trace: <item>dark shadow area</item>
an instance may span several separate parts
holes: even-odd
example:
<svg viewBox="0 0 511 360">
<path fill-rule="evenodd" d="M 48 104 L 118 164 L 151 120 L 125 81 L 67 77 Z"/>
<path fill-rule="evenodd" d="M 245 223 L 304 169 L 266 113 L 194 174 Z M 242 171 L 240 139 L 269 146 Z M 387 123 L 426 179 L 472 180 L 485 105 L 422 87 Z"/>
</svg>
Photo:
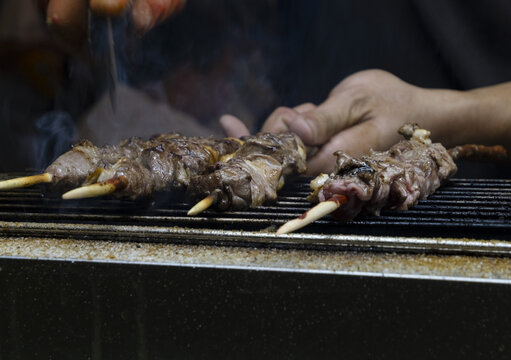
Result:
<svg viewBox="0 0 511 360">
<path fill-rule="evenodd" d="M 0 294 L 0 357 L 11 359 L 55 358 L 92 359 L 106 358 L 147 359 L 183 358 L 192 359 L 278 359 L 345 358 L 356 359 L 435 358 L 506 359 L 510 356 L 509 312 L 507 303 L 511 290 L 509 286 L 486 283 L 477 283 L 277 272 L 131 265 L 122 264 L 13 260 L 4 259 L 0 261 L 2 290 Z"/>
<path fill-rule="evenodd" d="M 102 108 L 109 104 L 100 100 L 106 96 L 105 69 L 96 64 L 70 57 L 56 46 L 47 35 L 43 19 L 34 8 L 32 16 L 18 16 L 15 10 L 11 17 L 30 19 L 31 32 L 10 30 L 8 20 L 0 31 L 0 123 L 3 130 L 0 134 L 0 172 L 21 171 L 31 168 L 43 168 L 74 141 L 85 135 L 94 138 L 94 131 L 101 133 L 101 140 L 115 139 L 115 132 L 130 127 L 127 133 L 135 135 L 154 128 L 157 133 L 168 120 L 168 131 L 179 128 L 176 124 L 194 122 L 218 135 L 218 117 L 227 112 L 241 117 L 255 131 L 269 113 L 279 105 L 292 106 L 305 102 L 320 103 L 340 80 L 357 71 L 370 68 L 384 69 L 415 85 L 434 88 L 469 89 L 511 80 L 511 48 L 507 45 L 511 34 L 508 20 L 511 15 L 511 6 L 507 1 L 493 0 L 489 2 L 452 0 L 440 3 L 420 0 L 385 3 L 373 0 L 357 1 L 249 1 L 241 3 L 227 0 L 213 2 L 197 0 L 189 2 L 183 11 L 154 29 L 143 38 L 134 35 L 119 21 L 116 27 L 117 65 L 121 82 L 134 91 L 119 100 L 122 117 L 131 117 L 123 124 L 121 119 L 111 120 Z M 152 111 L 157 102 L 173 110 Z M 48 131 L 49 121 L 53 115 L 56 125 Z M 0 8 L 2 19 L 9 7 L 5 5 Z M 30 6 L 19 9 L 17 13 L 30 12 Z M 485 169 L 474 176 L 487 176 Z M 24 28 L 22 22 L 10 28 Z M 113 126 L 106 126 L 111 121 L 121 122 Z M 88 124 L 93 128 L 83 133 Z M 149 110 L 139 111 L 144 105 Z"/>
</svg>

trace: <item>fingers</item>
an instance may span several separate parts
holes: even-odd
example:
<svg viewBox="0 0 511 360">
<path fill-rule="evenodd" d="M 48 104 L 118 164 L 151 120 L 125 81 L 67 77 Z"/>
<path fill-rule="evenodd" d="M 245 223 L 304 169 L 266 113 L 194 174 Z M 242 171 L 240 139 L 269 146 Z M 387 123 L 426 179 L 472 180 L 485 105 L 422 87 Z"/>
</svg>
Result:
<svg viewBox="0 0 511 360">
<path fill-rule="evenodd" d="M 46 21 L 49 29 L 56 41 L 70 51 L 79 51 L 86 37 L 86 28 L 87 0 L 50 0 L 48 4 L 46 15 Z"/>
<path fill-rule="evenodd" d="M 293 108 L 285 107 L 280 107 L 275 110 L 268 118 L 263 125 L 261 130 L 264 132 L 271 132 L 276 133 L 285 132 L 290 130 L 288 123 L 293 121 L 295 119 L 302 113 L 316 109 L 316 105 L 309 103 L 304 103 Z"/>
<path fill-rule="evenodd" d="M 293 109 L 284 107 L 280 107 L 272 113 L 263 126 L 263 131 L 279 132 L 286 131 L 293 131 L 307 144 L 312 145 L 323 144 L 329 140 L 331 136 L 344 129 L 358 122 L 364 121 L 368 119 L 373 107 L 370 94 L 361 87 L 353 86 L 355 87 L 346 87 L 341 91 L 333 92 L 326 101 L 318 106 L 307 104 L 301 105 Z"/>
<path fill-rule="evenodd" d="M 73 53 L 80 53 L 83 49 L 87 33 L 87 15 L 89 3 L 88 0 L 47 0 L 46 17 L 47 25 L 55 40 L 64 50 Z M 108 16 L 119 16 L 123 14 L 130 4 L 130 0 L 90 0 L 90 7 L 93 13 Z M 44 6 L 44 0 L 41 0 L 40 4 Z"/>
<path fill-rule="evenodd" d="M 122 16 L 129 6 L 130 4 L 130 0 L 90 0 L 90 5 L 91 11 L 95 14 L 105 16 Z"/>
<path fill-rule="evenodd" d="M 263 125 L 261 131 L 266 132 L 270 132 L 277 133 L 289 131 L 289 129 L 286 120 L 288 119 L 292 119 L 296 118 L 299 114 L 298 112 L 291 108 L 285 107 L 279 107 L 270 115 Z"/>
<path fill-rule="evenodd" d="M 310 111 L 315 109 L 316 107 L 317 106 L 312 103 L 305 103 L 294 107 L 294 110 L 298 112 L 298 113 L 302 113 Z"/>
<path fill-rule="evenodd" d="M 308 162 L 308 175 L 316 175 L 322 172 L 330 173 L 333 169 L 335 164 L 335 157 L 333 153 L 338 150 L 342 150 L 353 156 L 359 156 L 368 153 L 370 149 L 378 150 L 382 150 L 391 146 L 399 140 L 399 136 L 394 127 L 385 126 L 387 122 L 383 119 L 373 119 L 355 125 L 344 130 L 331 137 L 322 147 L 318 153 Z"/>
<path fill-rule="evenodd" d="M 171 15 L 182 9 L 185 4 L 186 0 L 134 0 L 132 12 L 132 18 L 135 28 L 142 34 L 148 31 L 153 27 Z"/>
<path fill-rule="evenodd" d="M 227 137 L 234 137 L 239 138 L 243 136 L 247 136 L 251 134 L 248 129 L 244 123 L 236 117 L 231 115 L 223 115 L 220 119 L 220 123 Z"/>
<path fill-rule="evenodd" d="M 164 20 L 168 17 L 176 13 L 181 10 L 185 6 L 186 0 L 146 0 L 150 2 L 162 2 L 164 5 L 160 14 L 158 18 L 158 22 L 160 22 Z"/>
<path fill-rule="evenodd" d="M 46 12 L 47 24 L 55 39 L 64 49 L 73 52 L 80 52 L 86 39 L 87 27 L 87 12 L 89 4 L 92 12 L 97 15 L 110 16 L 114 17 L 123 15 L 132 3 L 132 0 L 89 0 L 47 0 L 38 0 L 39 6 L 44 7 L 47 3 Z M 186 0 L 134 0 L 131 14 L 136 30 L 143 34 L 162 21 L 169 16 L 180 10 L 185 4 Z"/>
<path fill-rule="evenodd" d="M 152 10 L 148 3 L 144 0 L 134 0 L 133 7 L 131 13 L 132 20 L 135 27 L 140 33 L 144 33 L 154 26 L 155 22 L 152 12 Z"/>
<path fill-rule="evenodd" d="M 262 132 L 270 132 L 277 133 L 289 131 L 283 120 L 286 117 L 293 117 L 299 115 L 300 113 L 314 109 L 316 106 L 311 103 L 305 103 L 297 106 L 293 109 L 285 107 L 280 107 L 272 113 L 261 129 Z M 243 122 L 236 117 L 229 115 L 225 115 L 220 118 L 220 122 L 227 136 L 240 137 L 250 135 L 249 131 Z"/>
<path fill-rule="evenodd" d="M 372 105 L 368 94 L 355 89 L 351 91 L 349 90 L 337 93 L 331 96 L 323 103 L 311 110 L 302 113 L 295 117 L 283 119 L 289 130 L 294 132 L 307 144 L 322 144 L 326 142 L 336 133 L 358 122 L 366 120 L 372 109 Z"/>
</svg>

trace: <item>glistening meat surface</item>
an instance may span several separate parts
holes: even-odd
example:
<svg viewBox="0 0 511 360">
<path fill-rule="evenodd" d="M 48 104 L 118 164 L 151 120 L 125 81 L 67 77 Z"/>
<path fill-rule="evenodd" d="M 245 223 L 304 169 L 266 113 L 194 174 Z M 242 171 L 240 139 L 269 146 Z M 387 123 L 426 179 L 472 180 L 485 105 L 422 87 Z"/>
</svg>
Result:
<svg viewBox="0 0 511 360">
<path fill-rule="evenodd" d="M 226 154 L 220 151 L 234 152 L 240 145 L 240 141 L 232 139 L 220 139 L 188 138 L 177 137 L 170 139 L 162 139 L 158 137 L 155 141 L 155 146 L 147 147 L 140 152 L 136 158 L 124 157 L 118 160 L 115 164 L 103 171 L 96 181 L 101 182 L 111 179 L 123 177 L 128 185 L 112 194 L 116 197 L 134 199 L 148 197 L 159 191 L 186 188 L 192 176 L 202 174 L 208 169 L 208 165 L 215 163 L 219 157 Z"/>
<path fill-rule="evenodd" d="M 73 146 L 71 150 L 58 157 L 45 171 L 52 175 L 52 182 L 48 189 L 50 191 L 59 192 L 67 190 L 81 185 L 84 180 L 98 167 L 110 167 L 122 158 L 136 158 L 145 149 L 149 147 L 155 146 L 159 143 L 168 141 L 181 136 L 178 134 L 172 133 L 159 135 L 155 139 L 143 140 L 137 137 L 132 137 L 122 141 L 117 145 L 107 145 L 102 147 L 98 147 L 88 140 L 83 140 Z"/>
<path fill-rule="evenodd" d="M 445 181 L 456 173 L 457 168 L 452 158 L 444 147 L 439 143 L 431 144 L 429 139 L 414 135 L 408 140 L 403 140 L 392 147 L 387 151 L 379 152 L 373 151 L 368 155 L 358 158 L 354 158 L 341 151 L 336 152 L 337 159 L 334 172 L 313 186 L 314 193 L 308 199 L 314 202 L 329 200 L 334 194 L 341 194 L 347 197 L 348 202 L 337 210 L 333 215 L 339 220 L 351 220 L 360 213 L 379 214 L 382 208 L 401 210 L 406 210 L 435 191 Z M 403 129 L 400 133 L 407 133 Z"/>
<path fill-rule="evenodd" d="M 305 148 L 302 142 L 295 134 L 289 133 L 274 134 L 266 133 L 262 133 L 246 138 L 244 143 L 232 156 L 216 163 L 209 173 L 191 178 L 188 192 L 198 199 L 213 195 L 217 208 L 224 210 L 230 209 L 239 210 L 260 206 L 265 203 L 275 202 L 277 198 L 277 192 L 284 183 L 285 178 L 302 173 L 306 170 L 305 157 Z"/>
<path fill-rule="evenodd" d="M 156 135 L 147 140 L 136 137 L 132 137 L 122 141 L 116 146 L 110 145 L 99 147 L 84 139 L 58 158 L 45 171 L 52 176 L 51 183 L 46 190 L 50 192 L 60 192 L 81 186 L 83 184 L 90 185 L 98 180 L 97 176 L 100 175 L 100 180 L 107 180 L 115 176 L 128 176 L 132 179 L 130 185 L 123 191 L 126 197 L 135 198 L 148 195 L 152 192 L 167 188 L 174 185 L 181 185 L 186 186 L 190 176 L 199 173 L 210 163 L 216 162 L 220 156 L 234 152 L 241 144 L 241 140 L 232 138 L 219 139 L 196 137 L 184 137 L 175 133 Z"/>
</svg>

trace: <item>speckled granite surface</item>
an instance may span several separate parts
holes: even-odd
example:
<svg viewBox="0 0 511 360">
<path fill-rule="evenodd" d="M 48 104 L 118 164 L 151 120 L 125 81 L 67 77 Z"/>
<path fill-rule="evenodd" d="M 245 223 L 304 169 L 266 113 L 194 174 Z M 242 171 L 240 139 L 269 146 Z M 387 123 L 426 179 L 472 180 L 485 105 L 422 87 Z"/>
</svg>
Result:
<svg viewBox="0 0 511 360">
<path fill-rule="evenodd" d="M 447 279 L 467 281 L 511 282 L 511 259 L 499 257 L 376 253 L 357 253 L 357 252 L 265 249 L 238 247 L 141 243 L 35 238 L 0 238 L 0 257 L 9 257 L 37 259 L 141 263 L 157 265 L 212 267 L 227 267 L 266 270 L 297 271 L 377 276 Z"/>
</svg>

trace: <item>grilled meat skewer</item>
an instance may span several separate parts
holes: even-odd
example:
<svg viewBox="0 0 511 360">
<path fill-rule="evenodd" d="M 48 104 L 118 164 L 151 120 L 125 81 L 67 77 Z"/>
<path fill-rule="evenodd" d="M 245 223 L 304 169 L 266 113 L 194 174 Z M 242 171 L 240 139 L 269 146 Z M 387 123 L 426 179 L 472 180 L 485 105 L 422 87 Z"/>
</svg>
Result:
<svg viewBox="0 0 511 360">
<path fill-rule="evenodd" d="M 298 218 L 285 224 L 278 230 L 277 234 L 282 234 L 296 230 L 330 213 L 340 221 L 351 220 L 360 213 L 379 214 L 382 208 L 400 210 L 406 210 L 431 194 L 456 173 L 457 167 L 453 160 L 466 156 L 473 158 L 478 154 L 500 158 L 506 155 L 502 146 L 487 147 L 480 145 L 467 145 L 447 150 L 439 143 L 432 143 L 429 137 L 429 131 L 420 128 L 416 125 L 407 124 L 400 128 L 399 132 L 407 139 L 399 142 L 386 151 L 380 152 L 372 151 L 369 155 L 358 158 L 354 158 L 341 151 L 334 153 L 337 157 L 335 170 L 329 175 L 323 173 L 311 182 L 311 193 L 308 200 L 318 205 Z"/>
<path fill-rule="evenodd" d="M 62 192 L 81 185 L 94 171 L 98 167 L 103 168 L 108 167 L 115 163 L 121 158 L 135 156 L 144 148 L 152 144 L 151 140 L 145 141 L 139 138 L 134 137 L 120 142 L 117 146 L 107 145 L 103 147 L 99 147 L 87 140 L 83 140 L 70 150 L 59 157 L 46 169 L 46 173 L 52 174 L 52 179 L 50 190 L 58 192 Z M 178 136 L 177 134 L 168 134 L 169 137 Z"/>
<path fill-rule="evenodd" d="M 98 147 L 86 140 L 82 140 L 69 151 L 60 156 L 41 174 L 19 178 L 10 179 L 0 182 L 0 190 L 6 190 L 30 186 L 41 183 L 48 183 L 55 189 L 67 189 L 75 186 L 85 180 L 88 175 L 99 165 L 101 164 L 101 160 L 105 155 L 112 156 L 117 153 L 114 147 L 109 146 L 104 148 Z"/>
<path fill-rule="evenodd" d="M 275 202 L 277 198 L 277 192 L 283 185 L 286 178 L 303 173 L 306 169 L 306 160 L 305 147 L 301 141 L 295 134 L 289 133 L 274 134 L 266 133 L 260 133 L 255 136 L 246 138 L 244 144 L 231 156 L 215 164 L 213 170 L 205 175 L 192 177 L 187 192 L 195 197 L 206 198 L 199 203 L 204 203 L 206 208 L 214 203 L 221 210 L 233 209 L 238 210 L 259 206 L 265 203 Z M 192 209 L 189 214 L 193 216 L 205 208 L 201 205 L 199 210 Z"/>
<path fill-rule="evenodd" d="M 503 160 L 507 157 L 507 153 L 504 147 L 499 145 L 492 146 L 488 146 L 473 144 L 467 144 L 465 145 L 457 146 L 447 150 L 453 159 L 484 160 L 488 159 L 493 161 L 498 160 Z"/>
<path fill-rule="evenodd" d="M 63 195 L 63 199 L 71 199 L 100 196 L 112 193 L 116 197 L 134 199 L 148 197 L 159 191 L 186 188 L 191 176 L 201 174 L 208 169 L 208 165 L 213 164 L 220 158 L 237 150 L 243 142 L 239 139 L 227 138 L 223 139 L 199 138 L 188 138 L 176 137 L 162 142 L 157 141 L 155 146 L 145 148 L 135 157 L 123 157 L 110 167 L 99 172 L 99 176 L 95 179 L 97 183 L 71 190 Z"/>
<path fill-rule="evenodd" d="M 316 181 L 311 183 L 311 187 L 314 192 L 309 197 L 309 201 L 314 202 L 324 201 L 330 198 L 335 194 L 344 194 L 348 199 L 348 203 L 340 209 L 336 216 L 344 220 L 351 220 L 362 211 L 379 215 L 380 210 L 384 207 L 399 210 L 406 210 L 420 199 L 432 194 L 444 182 L 456 173 L 457 167 L 452 158 L 444 147 L 438 143 L 432 144 L 429 138 L 429 132 L 416 126 L 406 125 L 398 131 L 408 139 L 396 144 L 387 151 L 379 152 L 372 151 L 369 155 L 356 159 L 341 151 L 336 152 L 337 159 L 335 170 L 324 183 Z"/>
<path fill-rule="evenodd" d="M 50 184 L 50 189 L 54 191 L 63 191 L 80 185 L 98 167 L 104 167 L 112 165 L 122 157 L 128 156 L 129 157 L 135 156 L 144 148 L 154 144 L 154 140 L 145 141 L 139 138 L 134 137 L 129 139 L 121 141 L 117 146 L 108 145 L 103 147 L 99 147 L 87 140 L 83 140 L 73 146 L 71 150 L 61 155 L 51 164 L 47 168 L 43 174 L 7 180 L 0 182 L 0 190 L 4 190 L 34 185 L 40 183 L 46 183 Z M 181 135 L 172 133 L 158 136 L 158 141 L 164 141 Z"/>
<path fill-rule="evenodd" d="M 133 137 L 122 141 L 116 146 L 108 145 L 100 148 L 87 140 L 82 140 L 69 151 L 61 155 L 47 168 L 43 174 L 20 178 L 12 179 L 0 182 L 0 190 L 5 190 L 34 185 L 40 183 L 48 183 L 47 191 L 62 192 L 79 186 L 83 183 L 92 183 L 96 181 L 104 168 L 109 168 L 123 158 L 134 159 L 140 156 L 143 150 L 156 147 L 161 144 L 174 141 L 176 139 L 188 140 L 208 146 L 214 145 L 219 152 L 234 151 L 233 145 L 239 146 L 237 139 L 225 139 L 223 142 L 207 138 L 186 138 L 176 133 L 155 135 L 147 141 L 137 137 Z"/>
</svg>

